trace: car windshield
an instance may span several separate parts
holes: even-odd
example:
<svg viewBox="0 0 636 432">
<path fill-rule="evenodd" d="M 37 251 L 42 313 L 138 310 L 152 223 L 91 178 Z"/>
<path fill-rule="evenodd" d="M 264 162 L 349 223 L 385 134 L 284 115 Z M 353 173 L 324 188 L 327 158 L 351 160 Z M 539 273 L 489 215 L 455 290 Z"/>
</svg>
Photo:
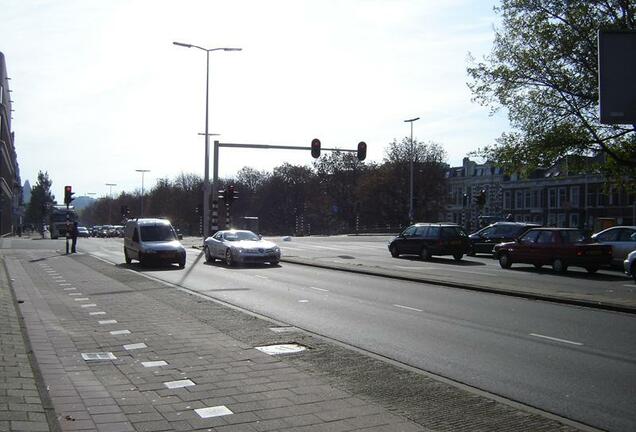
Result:
<svg viewBox="0 0 636 432">
<path fill-rule="evenodd" d="M 569 230 L 567 231 L 562 231 L 561 236 L 563 243 L 574 243 L 585 242 L 588 238 L 584 231 L 580 230 Z"/>
<path fill-rule="evenodd" d="M 259 236 L 258 236 L 252 232 L 248 231 L 238 231 L 236 232 L 229 232 L 224 235 L 225 240 L 230 241 L 256 241 L 260 240 Z"/>
<path fill-rule="evenodd" d="M 142 225 L 140 229 L 141 237 L 142 241 L 150 242 L 171 241 L 176 240 L 176 237 L 172 228 L 171 225 L 159 224 L 157 225 Z"/>
</svg>

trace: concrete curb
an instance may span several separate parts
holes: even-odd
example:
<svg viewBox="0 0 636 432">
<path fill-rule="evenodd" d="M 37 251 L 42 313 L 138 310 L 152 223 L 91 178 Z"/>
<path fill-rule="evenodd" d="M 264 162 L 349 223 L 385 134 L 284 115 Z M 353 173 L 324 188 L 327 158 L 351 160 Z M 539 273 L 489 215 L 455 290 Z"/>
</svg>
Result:
<svg viewBox="0 0 636 432">
<path fill-rule="evenodd" d="M 335 270 L 366 275 L 376 276 L 413 282 L 426 283 L 435 285 L 510 296 L 534 300 L 538 300 L 571 305 L 632 314 L 636 314 L 636 307 L 627 306 L 622 304 L 606 302 L 577 299 L 570 297 L 550 295 L 525 291 L 508 290 L 473 284 L 469 284 L 424 277 L 414 277 L 400 274 L 386 270 L 375 270 L 368 268 L 357 268 L 333 264 L 325 264 L 298 258 L 281 257 L 281 262 Z"/>
</svg>

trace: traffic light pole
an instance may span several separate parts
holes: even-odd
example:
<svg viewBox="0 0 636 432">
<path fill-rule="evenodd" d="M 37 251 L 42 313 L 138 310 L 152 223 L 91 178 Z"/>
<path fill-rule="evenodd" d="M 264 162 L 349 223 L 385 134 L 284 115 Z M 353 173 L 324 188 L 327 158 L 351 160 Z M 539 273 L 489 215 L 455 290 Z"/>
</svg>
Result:
<svg viewBox="0 0 636 432">
<path fill-rule="evenodd" d="M 311 146 L 280 146 L 261 144 L 222 143 L 215 140 L 213 150 L 213 168 L 212 191 L 212 200 L 213 202 L 217 201 L 218 189 L 219 152 L 219 147 L 249 148 L 264 149 L 295 150 L 311 150 Z M 212 218 L 212 234 L 219 230 L 218 222 L 219 220 L 218 209 L 218 205 L 212 209 L 213 213 Z M 332 151 L 338 151 L 343 152 L 358 153 L 361 149 L 353 149 L 325 148 L 321 150 Z M 208 216 L 208 209 L 205 208 L 206 203 L 204 199 L 203 220 L 204 226 L 209 226 L 210 220 Z M 366 143 L 365 145 L 365 156 L 366 158 Z M 203 232 L 207 232 L 205 227 Z"/>
</svg>

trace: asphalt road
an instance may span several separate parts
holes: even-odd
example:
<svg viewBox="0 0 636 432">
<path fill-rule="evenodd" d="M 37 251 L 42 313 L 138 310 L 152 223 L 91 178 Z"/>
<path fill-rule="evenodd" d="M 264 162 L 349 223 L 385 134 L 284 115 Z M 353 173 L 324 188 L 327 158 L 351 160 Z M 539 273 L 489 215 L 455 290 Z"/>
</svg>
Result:
<svg viewBox="0 0 636 432">
<path fill-rule="evenodd" d="M 547 303 L 496 295 L 287 264 L 276 267 L 227 268 L 220 264 L 205 264 L 198 250 L 189 250 L 186 269 L 143 269 L 135 263 L 126 267 L 317 333 L 387 357 L 544 410 L 603 429 L 625 431 L 636 430 L 636 392 L 636 316 Z M 114 263 L 123 264 L 120 239 L 81 239 L 79 249 Z M 498 270 L 494 261 L 484 259 L 482 277 L 498 277 L 489 273 Z M 316 244 L 333 256 L 334 243 Z M 397 260 L 400 265 L 422 265 L 408 260 Z M 366 245 L 361 242 L 354 247 L 360 250 Z M 609 277 L 621 277 L 618 273 L 609 273 Z M 580 285 L 584 279 L 574 279 Z"/>
</svg>

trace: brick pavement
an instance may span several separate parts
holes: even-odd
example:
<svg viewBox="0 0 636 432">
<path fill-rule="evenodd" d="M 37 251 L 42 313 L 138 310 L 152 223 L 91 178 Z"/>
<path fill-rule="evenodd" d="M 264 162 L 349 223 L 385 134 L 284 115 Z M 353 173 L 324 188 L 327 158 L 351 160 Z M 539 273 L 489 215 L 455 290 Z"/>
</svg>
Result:
<svg viewBox="0 0 636 432">
<path fill-rule="evenodd" d="M 121 266 L 114 266 L 87 256 L 65 257 L 54 253 L 15 251 L 5 256 L 13 290 L 24 302 L 21 307 L 29 337 L 61 430 L 136 431 L 191 430 L 220 431 L 473 431 L 524 430 L 571 431 L 575 428 L 531 411 L 522 410 L 465 391 L 414 372 L 408 371 L 306 334 L 292 332 L 280 334 L 271 331 L 272 323 L 146 278 Z M 273 357 L 257 351 L 253 347 L 275 342 L 299 342 L 311 348 L 302 354 Z M 81 353 L 112 352 L 113 360 L 86 361 Z M 197 410 L 214 407 L 227 415 L 203 419 Z M 2 319 L 14 320 L 8 311 L 0 309 Z"/>
</svg>

